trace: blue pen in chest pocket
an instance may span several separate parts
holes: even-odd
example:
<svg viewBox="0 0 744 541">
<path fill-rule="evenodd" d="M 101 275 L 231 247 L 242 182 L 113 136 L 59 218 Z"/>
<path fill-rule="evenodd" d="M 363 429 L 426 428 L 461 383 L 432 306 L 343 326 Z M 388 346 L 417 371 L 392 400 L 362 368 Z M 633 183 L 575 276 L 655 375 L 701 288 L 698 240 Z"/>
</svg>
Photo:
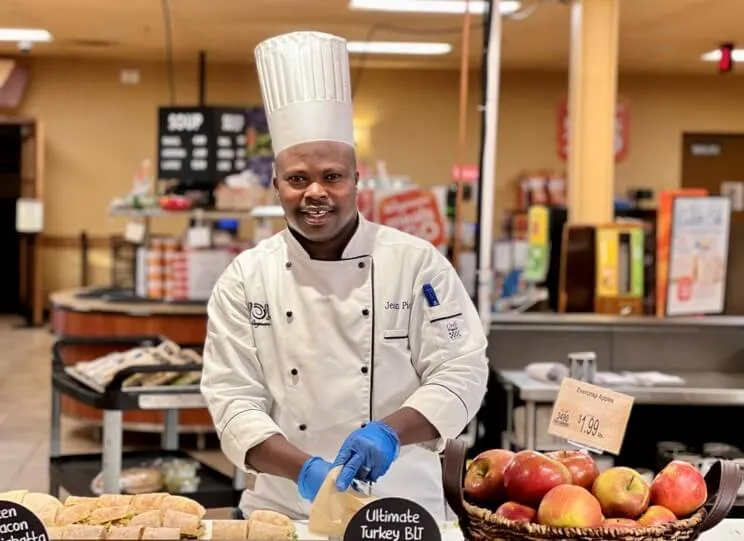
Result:
<svg viewBox="0 0 744 541">
<path fill-rule="evenodd" d="M 422 291 L 429 307 L 434 307 L 440 305 L 436 292 L 431 284 L 427 283 L 423 285 Z"/>
</svg>

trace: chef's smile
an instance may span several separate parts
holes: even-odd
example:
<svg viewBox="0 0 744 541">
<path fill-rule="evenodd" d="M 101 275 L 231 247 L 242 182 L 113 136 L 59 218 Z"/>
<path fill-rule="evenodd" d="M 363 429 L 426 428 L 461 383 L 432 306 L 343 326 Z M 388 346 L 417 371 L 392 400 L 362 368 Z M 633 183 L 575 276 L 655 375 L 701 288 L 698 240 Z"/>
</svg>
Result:
<svg viewBox="0 0 744 541">
<path fill-rule="evenodd" d="M 331 215 L 333 210 L 329 208 L 314 208 L 305 208 L 300 210 L 300 213 L 307 224 L 316 227 L 325 226 L 332 217 Z"/>
</svg>

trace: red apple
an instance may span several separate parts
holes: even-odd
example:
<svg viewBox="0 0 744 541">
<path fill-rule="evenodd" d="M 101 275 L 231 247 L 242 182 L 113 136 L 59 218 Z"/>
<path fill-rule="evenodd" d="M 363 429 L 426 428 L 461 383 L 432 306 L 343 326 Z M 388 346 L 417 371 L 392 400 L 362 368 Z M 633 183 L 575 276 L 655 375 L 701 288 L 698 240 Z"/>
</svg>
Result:
<svg viewBox="0 0 744 541">
<path fill-rule="evenodd" d="M 640 526 L 638 522 L 634 520 L 625 518 L 610 518 L 602 521 L 601 526 L 616 529 L 628 529 L 637 528 Z"/>
<path fill-rule="evenodd" d="M 667 508 L 674 513 L 677 518 L 687 517 L 696 511 L 706 502 L 708 495 L 704 477 L 697 468 L 686 462 L 674 460 L 658 473 L 651 484 L 651 498 L 653 503 Z"/>
<path fill-rule="evenodd" d="M 467 497 L 473 502 L 486 505 L 503 502 L 506 498 L 504 486 L 504 471 L 516 453 L 502 449 L 494 449 L 482 452 L 473 459 L 466 472 L 464 483 L 464 490 Z"/>
<path fill-rule="evenodd" d="M 650 487 L 644 478 L 636 471 L 627 467 L 613 467 L 600 474 L 593 483 L 592 491 L 599 501 L 605 515 L 609 518 L 628 518 L 635 519 L 645 512 L 648 507 L 650 498 Z"/>
<path fill-rule="evenodd" d="M 658 526 L 668 522 L 672 522 L 677 520 L 676 515 L 671 511 L 663 506 L 655 505 L 651 505 L 643 515 L 638 520 L 639 524 L 644 527 L 649 527 Z"/>
<path fill-rule="evenodd" d="M 535 519 L 536 513 L 534 509 L 516 502 L 507 502 L 503 504 L 496 510 L 495 515 L 505 518 L 505 519 L 520 522 L 531 522 Z"/>
<path fill-rule="evenodd" d="M 603 520 L 601 506 L 595 497 L 586 489 L 576 485 L 564 484 L 552 488 L 544 497 L 538 508 L 538 523 L 554 527 L 575 528 L 594 528 L 599 526 Z"/>
<path fill-rule="evenodd" d="M 547 456 L 556 460 L 566 466 L 571 473 L 573 485 L 574 484 L 590 490 L 594 481 L 599 476 L 599 469 L 594 459 L 588 452 L 580 450 L 561 450 L 547 453 Z"/>
<path fill-rule="evenodd" d="M 543 498 L 552 488 L 564 484 L 571 484 L 572 479 L 570 471 L 565 466 L 541 453 L 529 450 L 517 452 L 507 467 L 504 473 L 504 485 L 509 499 L 531 507 L 537 507 Z"/>
</svg>

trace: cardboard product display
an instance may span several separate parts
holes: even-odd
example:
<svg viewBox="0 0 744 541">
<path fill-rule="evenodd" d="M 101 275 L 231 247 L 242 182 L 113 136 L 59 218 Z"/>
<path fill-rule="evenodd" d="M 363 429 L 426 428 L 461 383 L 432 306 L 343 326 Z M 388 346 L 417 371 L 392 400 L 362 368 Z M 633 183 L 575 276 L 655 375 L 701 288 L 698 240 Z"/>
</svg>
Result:
<svg viewBox="0 0 744 541">
<path fill-rule="evenodd" d="M 732 202 L 727 196 L 679 197 L 674 200 L 674 205 L 670 243 L 665 313 L 670 316 L 719 314 L 724 311 L 725 304 Z"/>
<path fill-rule="evenodd" d="M 616 222 L 611 224 L 595 226 L 566 225 L 563 234 L 564 239 L 560 265 L 560 291 L 558 312 L 567 313 L 596 313 L 624 315 L 642 315 L 645 310 L 645 277 L 647 273 L 644 258 L 647 233 L 642 223 L 632 222 Z"/>
<path fill-rule="evenodd" d="M 666 314 L 670 251 L 671 243 L 674 200 L 679 197 L 693 197 L 708 196 L 708 190 L 700 189 L 665 190 L 660 193 L 657 216 L 656 239 L 656 315 L 663 318 Z"/>
</svg>

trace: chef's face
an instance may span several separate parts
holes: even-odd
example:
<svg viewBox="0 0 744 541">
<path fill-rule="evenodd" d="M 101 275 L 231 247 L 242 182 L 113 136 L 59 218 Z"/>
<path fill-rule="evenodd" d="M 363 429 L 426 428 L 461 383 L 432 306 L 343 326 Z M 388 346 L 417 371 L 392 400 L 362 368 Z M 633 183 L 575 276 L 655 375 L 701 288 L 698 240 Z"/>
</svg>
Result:
<svg viewBox="0 0 744 541">
<path fill-rule="evenodd" d="M 294 146 L 281 152 L 276 156 L 274 184 L 290 227 L 308 240 L 315 242 L 327 242 L 343 234 L 345 228 L 351 224 L 357 215 L 356 196 L 356 185 L 358 178 L 354 149 L 345 144 L 334 142 L 312 142 Z"/>
</svg>

